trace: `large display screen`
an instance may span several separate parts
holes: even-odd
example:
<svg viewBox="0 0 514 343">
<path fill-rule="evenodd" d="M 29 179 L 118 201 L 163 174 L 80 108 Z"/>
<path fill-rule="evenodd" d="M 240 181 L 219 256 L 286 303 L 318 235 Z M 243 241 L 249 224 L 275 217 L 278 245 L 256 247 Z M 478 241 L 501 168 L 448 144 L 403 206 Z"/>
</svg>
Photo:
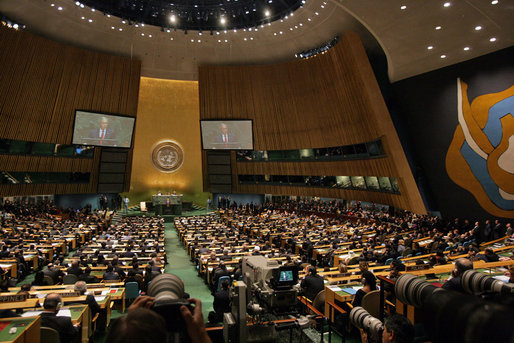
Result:
<svg viewBox="0 0 514 343">
<path fill-rule="evenodd" d="M 253 150 L 253 139 L 252 120 L 202 120 L 201 125 L 202 145 L 204 149 L 235 150 Z"/>
<path fill-rule="evenodd" d="M 134 117 L 130 117 L 77 110 L 75 116 L 73 136 L 72 144 L 127 148 L 131 148 L 135 119 Z"/>
</svg>

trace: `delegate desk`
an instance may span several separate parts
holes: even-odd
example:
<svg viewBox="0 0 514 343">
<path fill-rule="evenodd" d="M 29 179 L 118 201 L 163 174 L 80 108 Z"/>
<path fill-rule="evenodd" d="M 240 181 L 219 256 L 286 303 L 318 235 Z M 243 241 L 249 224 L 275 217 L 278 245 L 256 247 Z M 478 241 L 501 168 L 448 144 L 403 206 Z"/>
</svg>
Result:
<svg viewBox="0 0 514 343">
<path fill-rule="evenodd" d="M 21 317 L 0 319 L 0 342 L 3 343 L 9 342 L 16 343 L 40 343 L 40 334 L 41 320 L 39 316 L 34 317 L 26 317 L 28 318 Z M 16 329 L 16 331 L 11 333 L 12 328 Z"/>
<path fill-rule="evenodd" d="M 88 343 L 89 339 L 91 320 L 89 307 L 86 305 L 72 305 L 64 307 L 61 310 L 65 315 L 69 309 L 69 312 L 73 325 L 80 325 L 80 335 L 82 343 Z M 44 311 L 40 310 L 34 311 L 26 311 L 21 317 L 26 319 L 33 318 L 40 315 Z"/>
<path fill-rule="evenodd" d="M 154 209 L 156 215 L 169 214 L 182 215 L 182 195 L 152 195 L 152 205 Z"/>
</svg>

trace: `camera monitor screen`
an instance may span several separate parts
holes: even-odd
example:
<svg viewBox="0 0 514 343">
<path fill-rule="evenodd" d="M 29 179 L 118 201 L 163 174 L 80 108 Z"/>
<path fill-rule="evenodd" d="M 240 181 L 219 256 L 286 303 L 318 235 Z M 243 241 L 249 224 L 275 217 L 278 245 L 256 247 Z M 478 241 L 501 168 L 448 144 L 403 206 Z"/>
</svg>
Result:
<svg viewBox="0 0 514 343">
<path fill-rule="evenodd" d="M 281 270 L 280 273 L 279 282 L 282 282 L 293 281 L 293 271 L 291 270 Z"/>
<path fill-rule="evenodd" d="M 252 120 L 201 120 L 201 132 L 203 149 L 236 150 L 253 150 L 253 135 Z"/>
<path fill-rule="evenodd" d="M 135 121 L 135 117 L 131 117 L 118 115 L 112 115 L 100 113 L 77 110 L 75 116 L 72 144 L 112 147 L 130 148 L 132 144 L 132 140 Z"/>
<path fill-rule="evenodd" d="M 274 270 L 273 271 L 272 286 L 276 288 L 280 288 L 289 287 L 294 285 L 298 283 L 298 268 L 295 266 L 283 266 L 279 268 Z"/>
</svg>

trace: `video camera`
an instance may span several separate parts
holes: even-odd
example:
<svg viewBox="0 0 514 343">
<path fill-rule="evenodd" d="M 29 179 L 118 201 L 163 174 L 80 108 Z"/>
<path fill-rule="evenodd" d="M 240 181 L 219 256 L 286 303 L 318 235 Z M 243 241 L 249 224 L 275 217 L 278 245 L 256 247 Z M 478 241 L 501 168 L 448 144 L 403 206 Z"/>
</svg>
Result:
<svg viewBox="0 0 514 343">
<path fill-rule="evenodd" d="M 252 256 L 243 258 L 243 280 L 247 286 L 247 298 L 252 305 L 258 304 L 268 311 L 277 315 L 296 313 L 296 308 L 298 292 L 298 268 L 295 266 L 280 266 L 277 261 L 269 259 L 263 256 Z M 254 305 L 252 308 L 257 309 Z"/>
</svg>

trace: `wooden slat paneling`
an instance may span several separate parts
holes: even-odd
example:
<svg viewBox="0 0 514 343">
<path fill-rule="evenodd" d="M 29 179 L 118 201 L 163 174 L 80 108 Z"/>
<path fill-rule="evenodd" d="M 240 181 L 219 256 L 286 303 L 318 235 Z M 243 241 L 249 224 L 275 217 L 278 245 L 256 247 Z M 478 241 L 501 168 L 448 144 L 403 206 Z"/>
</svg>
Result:
<svg viewBox="0 0 514 343">
<path fill-rule="evenodd" d="M 71 144 L 75 111 L 77 109 L 136 116 L 139 88 L 141 63 L 137 60 L 90 51 L 59 43 L 21 31 L 16 31 L 0 26 L 0 108 L 0 138 L 50 143 Z M 0 155 L 0 169 L 8 171 L 61 172 L 91 172 L 90 184 L 80 185 L 0 185 L 0 195 L 19 195 L 65 193 L 96 193 L 100 148 L 96 148 L 94 159 L 53 158 L 49 157 Z M 126 172 L 125 189 L 129 188 L 132 156 L 132 149 L 130 149 Z"/>
<path fill-rule="evenodd" d="M 259 150 L 279 150 L 341 146 L 366 142 L 381 138 L 388 157 L 378 159 L 337 162 L 291 162 L 255 163 L 235 162 L 232 167 L 233 175 L 242 174 L 321 175 L 333 175 L 393 176 L 398 179 L 402 195 L 361 191 L 350 191 L 288 187 L 233 185 L 236 192 L 330 196 L 389 204 L 419 213 L 426 213 L 423 203 L 374 75 L 359 37 L 353 33 L 346 33 L 335 47 L 325 54 L 309 59 L 269 65 L 241 66 L 202 66 L 199 70 L 200 119 L 252 119 L 254 124 L 254 149 Z"/>
</svg>

